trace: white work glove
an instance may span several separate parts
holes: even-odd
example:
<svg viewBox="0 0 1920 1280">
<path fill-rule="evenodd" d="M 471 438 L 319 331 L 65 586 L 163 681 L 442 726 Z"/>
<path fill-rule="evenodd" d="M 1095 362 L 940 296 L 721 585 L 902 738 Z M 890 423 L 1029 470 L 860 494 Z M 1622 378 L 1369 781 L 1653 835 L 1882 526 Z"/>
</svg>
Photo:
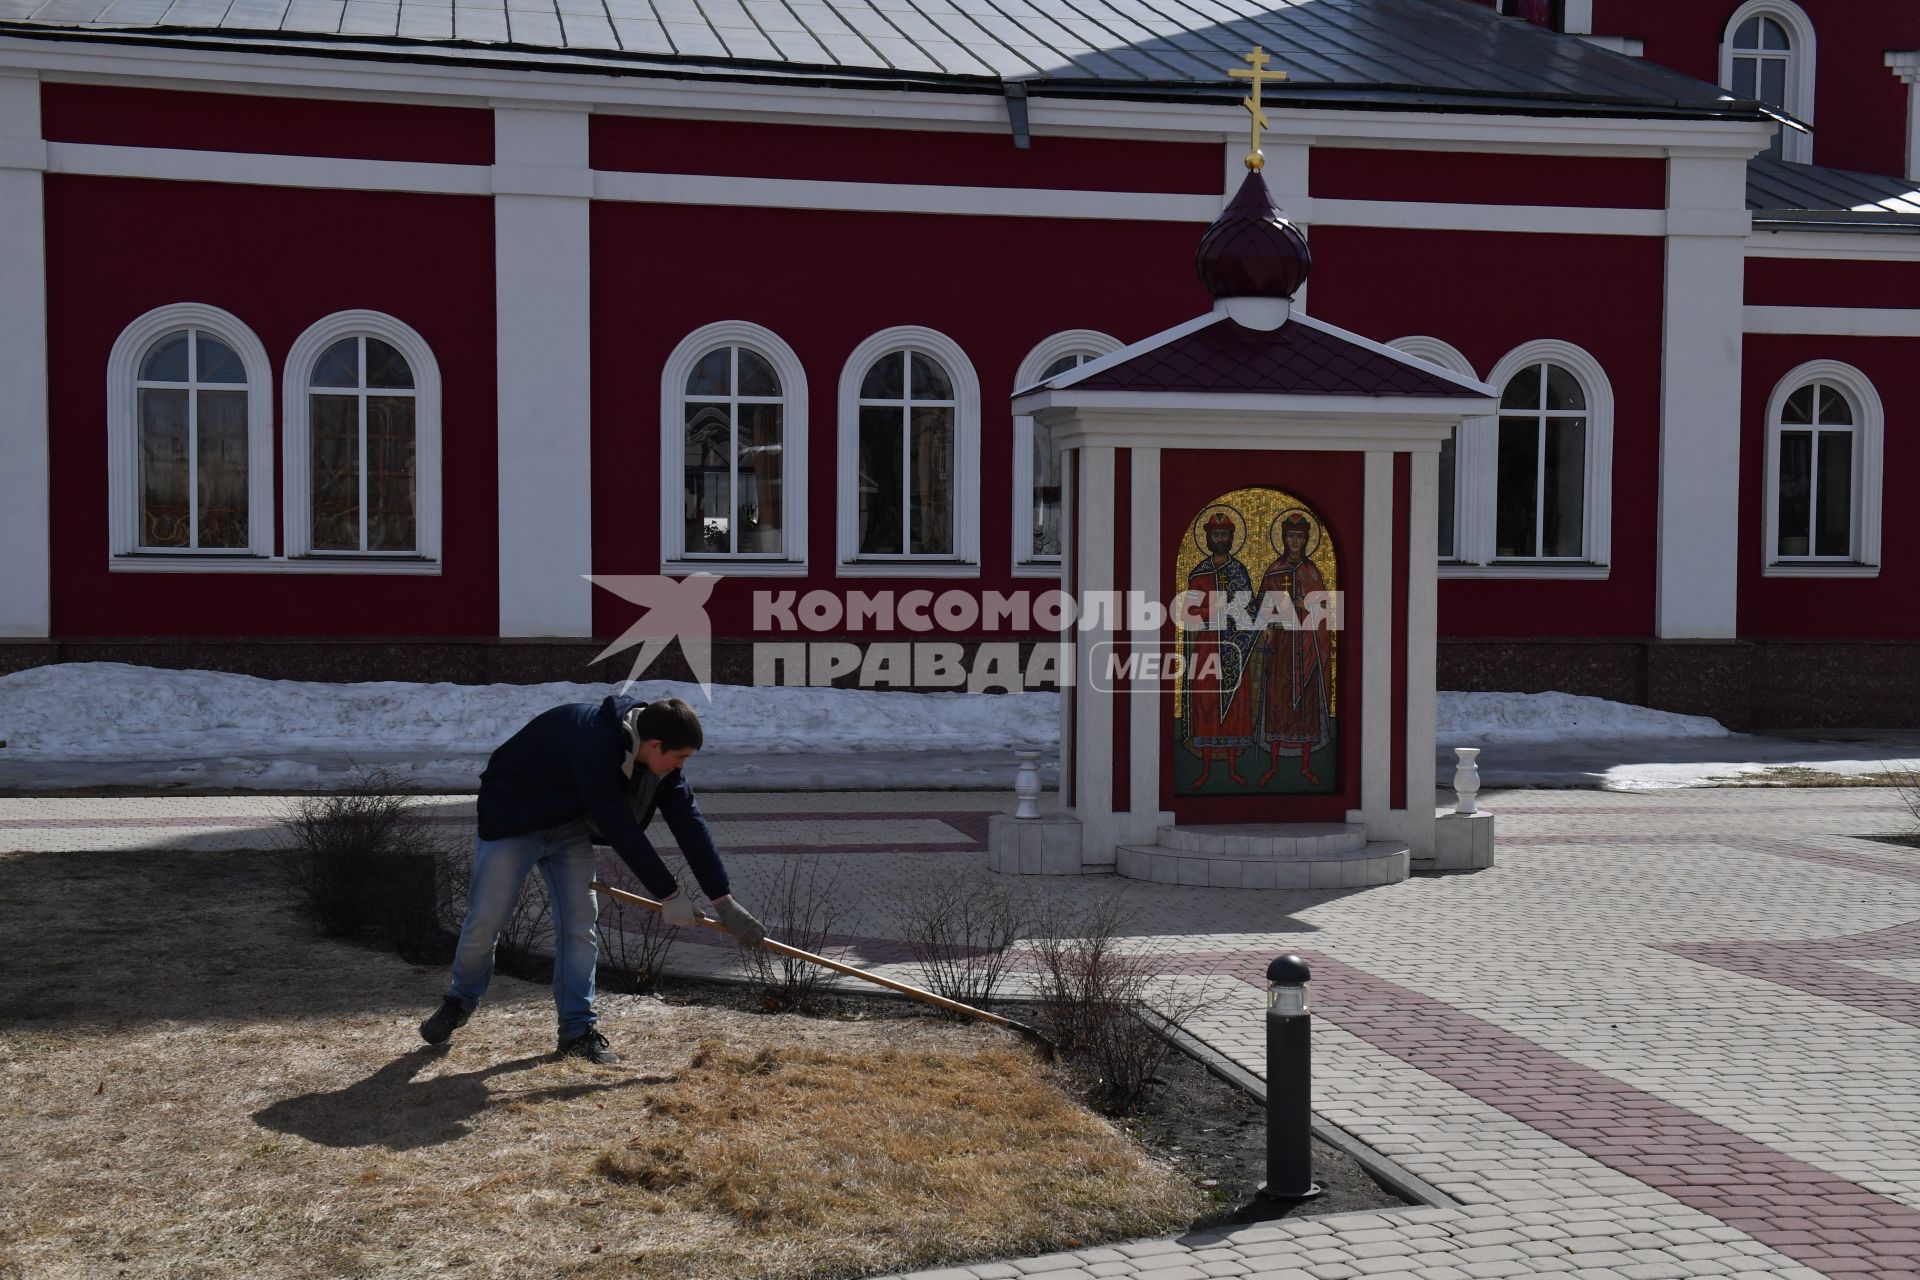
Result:
<svg viewBox="0 0 1920 1280">
<path fill-rule="evenodd" d="M 661 914 L 667 924 L 672 927 L 691 928 L 697 924 L 697 912 L 691 897 L 683 890 L 677 890 L 671 895 L 661 901 Z"/>
<path fill-rule="evenodd" d="M 760 922 L 730 895 L 724 895 L 713 902 L 719 921 L 742 947 L 758 950 L 765 939 L 766 931 Z"/>
</svg>

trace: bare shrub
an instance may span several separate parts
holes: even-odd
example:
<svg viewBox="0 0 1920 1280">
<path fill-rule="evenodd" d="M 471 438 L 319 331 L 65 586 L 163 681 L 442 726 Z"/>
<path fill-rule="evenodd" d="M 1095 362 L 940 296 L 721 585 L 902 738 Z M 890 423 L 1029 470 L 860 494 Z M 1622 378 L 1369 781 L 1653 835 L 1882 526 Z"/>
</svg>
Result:
<svg viewBox="0 0 1920 1280">
<path fill-rule="evenodd" d="M 1002 881 L 980 882 L 957 871 L 919 885 L 903 902 L 899 911 L 904 939 L 929 989 L 951 1000 L 978 1006 L 991 1004 L 1008 975 L 1014 945 L 1028 936 L 1031 904 L 1025 892 Z"/>
<path fill-rule="evenodd" d="M 396 793 L 395 780 L 383 770 L 358 772 L 333 793 L 301 797 L 286 814 L 288 867 L 297 895 L 326 935 L 353 936 L 370 933 L 412 958 L 423 958 L 439 944 L 441 932 L 437 917 L 436 841 L 432 830 L 411 815 L 405 796 Z"/>
<path fill-rule="evenodd" d="M 821 952 L 845 916 L 836 866 L 818 856 L 785 855 L 773 879 L 766 922 L 768 935 L 797 948 L 816 953 Z M 833 985 L 839 975 L 813 963 L 762 949 L 745 951 L 749 975 L 769 1007 L 783 1010 L 804 1008 Z"/>
<path fill-rule="evenodd" d="M 642 994 L 652 990 L 658 983 L 670 950 L 680 931 L 678 927 L 667 924 L 658 912 L 648 908 L 631 906 L 614 897 L 608 901 L 612 908 L 611 920 L 603 910 L 598 933 L 602 985 L 629 994 Z"/>
<path fill-rule="evenodd" d="M 1117 898 L 1102 894 L 1081 910 L 1051 899 L 1039 911 L 1031 949 L 1038 963 L 1039 1007 L 1051 1033 L 1081 1076 L 1090 1103 L 1111 1114 L 1131 1114 L 1144 1103 L 1156 1076 L 1176 1048 L 1159 1027 L 1180 1028 L 1212 1002 L 1188 990 L 1162 999 L 1156 1015 L 1147 995 L 1154 968 L 1150 957 L 1121 949 L 1128 913 Z"/>
<path fill-rule="evenodd" d="M 1908 832 L 1909 837 L 1920 837 L 1920 763 L 1908 762 L 1902 767 L 1891 770 L 1895 788 L 1899 798 L 1913 820 L 1913 825 Z"/>
</svg>

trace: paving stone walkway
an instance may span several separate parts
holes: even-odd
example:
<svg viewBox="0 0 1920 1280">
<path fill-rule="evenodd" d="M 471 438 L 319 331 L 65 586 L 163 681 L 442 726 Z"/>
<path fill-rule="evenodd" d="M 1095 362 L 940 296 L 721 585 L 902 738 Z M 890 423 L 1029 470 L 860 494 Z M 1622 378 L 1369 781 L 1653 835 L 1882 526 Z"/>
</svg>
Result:
<svg viewBox="0 0 1920 1280">
<path fill-rule="evenodd" d="M 1312 963 L 1316 1110 L 1459 1202 L 1455 1205 L 1282 1222 L 918 1275 L 915 1280 L 1261 1277 L 1265 1280 L 1476 1280 L 1548 1274 L 1595 1280 L 1736 1276 L 1920 1278 L 1920 850 L 1867 838 L 1910 828 L 1912 819 L 1888 790 L 1742 790 L 1657 793 L 1517 792 L 1484 797 L 1501 824 L 1496 868 L 1363 890 L 1258 893 L 1091 878 L 1033 880 L 1037 890 L 1075 900 L 1111 892 L 1132 911 L 1130 946 L 1153 957 L 1166 983 L 1204 989 L 1217 999 L 1191 1030 L 1256 1075 L 1263 1070 L 1263 969 L 1274 953 L 1296 951 Z M 884 792 L 714 795 L 706 802 L 743 901 L 767 900 L 791 853 L 806 853 L 848 908 L 839 945 L 852 959 L 911 977 L 896 919 L 915 886 L 941 875 L 985 883 L 984 817 L 1007 806 L 998 794 Z M 0 800 L 0 849 L 254 848 L 271 840 L 284 800 L 179 796 L 147 800 Z M 449 796 L 420 801 L 423 814 L 463 839 L 471 803 Z M 677 946 L 675 967 L 702 972 L 734 965 L 730 947 Z"/>
</svg>

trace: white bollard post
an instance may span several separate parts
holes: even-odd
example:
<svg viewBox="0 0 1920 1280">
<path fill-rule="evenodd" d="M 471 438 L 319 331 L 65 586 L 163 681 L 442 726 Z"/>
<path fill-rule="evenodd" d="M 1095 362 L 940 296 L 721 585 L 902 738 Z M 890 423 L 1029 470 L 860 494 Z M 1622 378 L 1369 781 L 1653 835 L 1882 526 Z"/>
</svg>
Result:
<svg viewBox="0 0 1920 1280">
<path fill-rule="evenodd" d="M 1038 764 L 1041 752 L 1034 750 L 1023 750 L 1014 752 L 1020 763 L 1015 781 L 1017 805 L 1014 817 L 1018 819 L 1036 819 L 1041 816 L 1038 804 L 1041 788 Z"/>
<path fill-rule="evenodd" d="M 1454 748 L 1457 760 L 1453 783 L 1457 795 L 1456 812 L 1462 814 L 1474 814 L 1476 810 L 1476 796 L 1481 784 L 1476 760 L 1481 749 L 1473 748 Z"/>
</svg>

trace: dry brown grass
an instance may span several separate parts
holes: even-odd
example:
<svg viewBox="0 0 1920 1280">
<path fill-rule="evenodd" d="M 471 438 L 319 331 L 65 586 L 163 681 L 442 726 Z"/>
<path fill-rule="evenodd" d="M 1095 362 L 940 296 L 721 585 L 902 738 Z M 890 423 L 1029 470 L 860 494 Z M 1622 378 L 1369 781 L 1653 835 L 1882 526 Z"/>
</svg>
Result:
<svg viewBox="0 0 1920 1280">
<path fill-rule="evenodd" d="M 645 997 L 602 997 L 603 1026 L 627 1061 L 613 1068 L 555 1060 L 549 992 L 505 978 L 450 1051 L 422 1048 L 413 1027 L 433 1006 L 445 973 L 321 937 L 289 910 L 277 872 L 260 854 L 0 855 L 0 1259 L 0 1276 L 614 1276 L 700 1278 L 848 1275 L 1172 1230 L 1196 1212 L 1195 1192 L 1068 1100 L 1036 1063 L 995 1032 L 931 1022 L 834 1023 L 665 1005 Z"/>
</svg>

